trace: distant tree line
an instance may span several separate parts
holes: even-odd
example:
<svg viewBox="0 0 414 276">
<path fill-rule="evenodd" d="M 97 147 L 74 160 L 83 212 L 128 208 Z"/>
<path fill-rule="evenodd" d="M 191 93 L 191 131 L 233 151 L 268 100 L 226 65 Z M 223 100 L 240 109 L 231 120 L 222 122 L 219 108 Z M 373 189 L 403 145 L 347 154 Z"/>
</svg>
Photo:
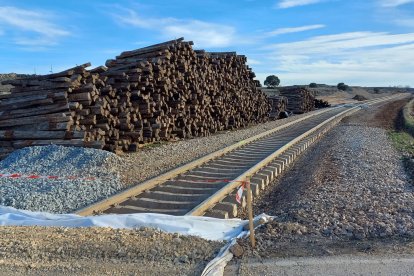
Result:
<svg viewBox="0 0 414 276">
<path fill-rule="evenodd" d="M 280 80 L 278 76 L 274 75 L 270 75 L 268 76 L 267 76 L 264 82 L 264 85 L 268 88 L 275 88 L 279 86 L 280 84 Z M 345 91 L 352 90 L 349 86 L 342 82 L 337 84 L 337 89 L 340 90 Z M 311 88 L 318 88 L 318 84 L 314 82 L 313 82 L 308 85 Z M 256 87 L 262 87 L 262 86 L 259 80 L 255 80 Z M 380 91 L 375 91 L 375 93 L 378 93 Z"/>
</svg>

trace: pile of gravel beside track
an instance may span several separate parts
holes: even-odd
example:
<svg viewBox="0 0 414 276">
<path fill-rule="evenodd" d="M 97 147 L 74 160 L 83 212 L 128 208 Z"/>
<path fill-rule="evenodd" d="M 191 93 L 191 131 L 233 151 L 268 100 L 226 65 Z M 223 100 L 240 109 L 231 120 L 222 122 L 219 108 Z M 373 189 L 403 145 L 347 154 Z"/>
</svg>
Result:
<svg viewBox="0 0 414 276">
<path fill-rule="evenodd" d="M 0 178 L 0 204 L 26 210 L 37 211 L 44 211 L 56 213 L 65 213 L 72 212 L 91 203 L 104 198 L 122 189 L 119 173 L 112 169 L 122 160 L 114 154 L 101 150 L 50 145 L 41 147 L 29 147 L 13 152 L 4 160 L 0 162 L 0 172 L 4 174 L 17 174 L 47 176 L 58 176 L 58 179 Z M 94 180 L 84 180 L 89 177 L 94 177 Z M 78 177 L 78 179 L 67 179 L 67 177 Z"/>
</svg>

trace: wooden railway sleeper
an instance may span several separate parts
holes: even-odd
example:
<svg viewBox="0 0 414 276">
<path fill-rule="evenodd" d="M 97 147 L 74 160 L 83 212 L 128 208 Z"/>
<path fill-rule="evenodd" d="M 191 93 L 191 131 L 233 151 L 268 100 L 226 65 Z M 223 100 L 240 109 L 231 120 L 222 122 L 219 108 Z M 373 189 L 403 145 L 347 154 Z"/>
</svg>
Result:
<svg viewBox="0 0 414 276">
<path fill-rule="evenodd" d="M 232 218 L 237 217 L 237 204 L 227 202 L 223 201 L 221 201 L 217 203 L 212 209 L 216 210 L 220 210 L 224 211 L 228 213 L 229 218 Z"/>
<path fill-rule="evenodd" d="M 229 216 L 228 212 L 221 210 L 217 210 L 212 208 L 206 212 L 203 216 L 212 217 L 212 218 L 227 219 L 229 218 Z"/>
</svg>

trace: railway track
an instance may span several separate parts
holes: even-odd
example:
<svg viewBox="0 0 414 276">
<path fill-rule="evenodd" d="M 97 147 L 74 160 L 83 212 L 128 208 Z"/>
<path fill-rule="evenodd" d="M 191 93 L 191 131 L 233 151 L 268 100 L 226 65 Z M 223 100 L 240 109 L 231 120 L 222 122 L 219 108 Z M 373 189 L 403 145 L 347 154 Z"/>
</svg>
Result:
<svg viewBox="0 0 414 276">
<path fill-rule="evenodd" d="M 343 118 L 361 109 L 362 105 L 371 105 L 389 100 L 389 97 L 365 102 L 361 105 L 330 108 L 312 114 L 263 133 L 218 151 L 144 182 L 102 201 L 78 211 L 78 215 L 89 215 L 102 213 L 111 214 L 146 213 L 159 213 L 175 215 L 202 215 L 221 218 L 229 218 L 237 216 L 238 206 L 235 193 L 237 189 L 247 176 L 251 176 L 251 185 L 253 196 L 259 195 L 262 190 L 305 150 L 313 143 Z M 246 201 L 244 195 L 240 206 L 245 207 Z"/>
</svg>

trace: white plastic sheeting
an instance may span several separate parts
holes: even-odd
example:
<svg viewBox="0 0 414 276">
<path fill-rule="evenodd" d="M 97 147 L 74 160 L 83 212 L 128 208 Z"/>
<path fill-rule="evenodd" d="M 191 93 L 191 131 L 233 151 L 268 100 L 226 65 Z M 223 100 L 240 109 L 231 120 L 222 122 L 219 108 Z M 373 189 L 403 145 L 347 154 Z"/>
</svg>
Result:
<svg viewBox="0 0 414 276">
<path fill-rule="evenodd" d="M 155 228 L 170 233 L 178 233 L 184 235 L 189 235 L 198 236 L 208 240 L 213 240 L 220 241 L 224 240 L 228 241 L 237 236 L 243 231 L 243 226 L 248 222 L 238 219 L 229 219 L 225 220 L 205 217 L 187 216 L 175 216 L 160 214 L 145 213 L 139 214 L 111 215 L 104 215 L 83 217 L 75 214 L 54 214 L 42 212 L 35 212 L 20 210 L 10 207 L 0 206 L 0 225 L 7 226 L 45 226 L 68 227 L 105 227 L 134 229 L 132 228 L 147 227 Z"/>
<path fill-rule="evenodd" d="M 218 255 L 207 265 L 202 274 L 204 276 L 222 276 L 227 263 L 232 259 L 233 255 L 229 250 L 231 246 L 236 243 L 237 238 L 244 238 L 250 233 L 243 228 L 247 225 L 247 221 L 236 219 L 218 219 L 205 217 L 189 216 L 175 216 L 149 213 L 117 215 L 104 215 L 83 217 L 75 214 L 54 214 L 42 212 L 35 212 L 23 210 L 19 210 L 11 207 L 0 206 L 0 226 L 44 226 L 67 227 L 103 227 L 132 229 L 142 227 L 147 227 L 159 229 L 165 232 L 196 236 L 209 240 L 224 241 L 229 241 L 220 251 Z M 263 220 L 265 223 L 273 218 L 263 214 L 255 218 L 255 221 Z"/>
</svg>

